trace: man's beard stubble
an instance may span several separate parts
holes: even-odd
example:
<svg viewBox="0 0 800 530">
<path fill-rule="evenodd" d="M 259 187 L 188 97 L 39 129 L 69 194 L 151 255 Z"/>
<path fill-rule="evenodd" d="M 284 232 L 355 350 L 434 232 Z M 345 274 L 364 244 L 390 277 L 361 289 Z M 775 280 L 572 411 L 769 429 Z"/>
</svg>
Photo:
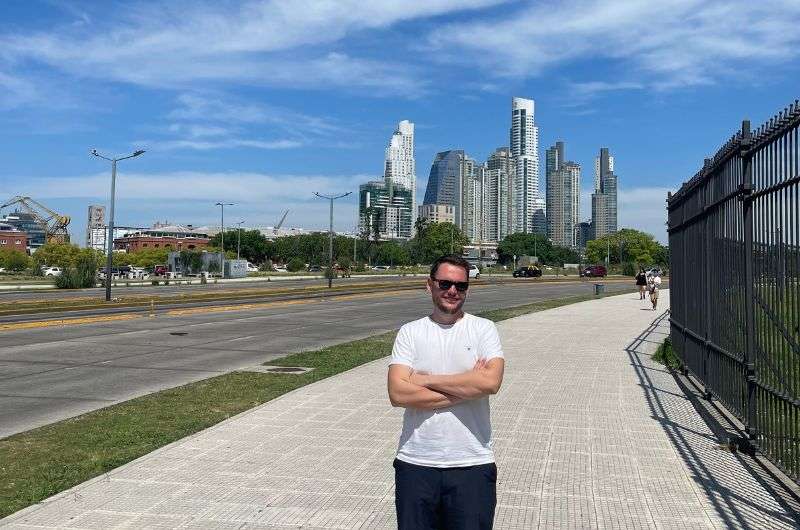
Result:
<svg viewBox="0 0 800 530">
<path fill-rule="evenodd" d="M 442 299 L 437 299 L 435 303 L 438 309 L 444 313 L 449 314 L 457 314 L 462 308 L 464 304 L 465 300 L 461 299 L 459 304 L 455 307 L 451 307 L 444 304 Z"/>
</svg>

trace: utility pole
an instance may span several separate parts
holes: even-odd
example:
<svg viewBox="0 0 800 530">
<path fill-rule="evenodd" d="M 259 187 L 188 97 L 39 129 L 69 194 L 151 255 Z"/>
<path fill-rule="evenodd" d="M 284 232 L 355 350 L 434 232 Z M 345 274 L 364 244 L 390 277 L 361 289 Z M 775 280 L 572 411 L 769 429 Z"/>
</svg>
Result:
<svg viewBox="0 0 800 530">
<path fill-rule="evenodd" d="M 241 259 L 240 258 L 240 253 L 241 231 L 241 226 L 245 221 L 243 220 L 235 224 L 239 225 L 238 226 L 237 231 L 237 260 Z"/>
<path fill-rule="evenodd" d="M 219 202 L 214 205 L 221 206 L 221 244 L 222 248 L 221 269 L 221 276 L 224 280 L 224 266 L 225 258 L 224 235 L 225 230 L 224 223 L 224 207 L 234 205 L 234 203 L 227 203 Z"/>
<path fill-rule="evenodd" d="M 328 199 L 330 202 L 330 211 L 329 234 L 329 254 L 328 283 L 328 288 L 332 288 L 333 266 L 333 257 L 332 253 L 333 249 L 333 201 L 337 199 L 345 197 L 351 194 L 353 192 L 349 192 L 336 196 L 328 196 L 315 192 L 315 195 L 321 198 Z"/>
<path fill-rule="evenodd" d="M 143 150 L 138 150 L 131 154 L 123 157 L 111 158 L 99 154 L 96 149 L 92 149 L 91 154 L 97 157 L 112 162 L 112 169 L 110 199 L 110 215 L 108 227 L 108 232 L 106 244 L 107 249 L 105 278 L 106 282 L 106 292 L 105 297 L 106 301 L 111 301 L 111 286 L 113 258 L 113 244 L 114 222 L 115 200 L 115 192 L 116 170 L 117 162 L 123 160 L 139 156 L 146 152 Z"/>
</svg>

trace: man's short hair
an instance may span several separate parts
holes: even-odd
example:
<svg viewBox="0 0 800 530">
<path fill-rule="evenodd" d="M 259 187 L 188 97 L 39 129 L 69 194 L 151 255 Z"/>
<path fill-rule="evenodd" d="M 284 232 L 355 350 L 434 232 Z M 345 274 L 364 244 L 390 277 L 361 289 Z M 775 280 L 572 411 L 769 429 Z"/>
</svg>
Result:
<svg viewBox="0 0 800 530">
<path fill-rule="evenodd" d="M 450 264 L 464 269 L 469 280 L 469 276 L 470 266 L 469 262 L 462 257 L 454 254 L 441 256 L 432 264 L 430 272 L 430 277 L 434 279 L 440 265 L 444 263 Z"/>
</svg>

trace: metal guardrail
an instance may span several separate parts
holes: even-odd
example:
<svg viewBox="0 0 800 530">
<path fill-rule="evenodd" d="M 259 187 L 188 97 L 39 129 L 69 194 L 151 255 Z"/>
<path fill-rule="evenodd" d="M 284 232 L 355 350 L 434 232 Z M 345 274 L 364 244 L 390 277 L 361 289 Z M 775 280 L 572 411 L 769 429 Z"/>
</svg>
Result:
<svg viewBox="0 0 800 530">
<path fill-rule="evenodd" d="M 703 168 L 675 194 L 668 197 L 669 240 L 671 260 L 671 336 L 674 350 L 687 370 L 704 384 L 707 393 L 716 397 L 746 426 L 745 448 L 759 451 L 800 484 L 800 140 L 800 104 L 796 101 L 756 130 L 751 132 L 749 120 L 711 159 L 706 159 Z"/>
</svg>

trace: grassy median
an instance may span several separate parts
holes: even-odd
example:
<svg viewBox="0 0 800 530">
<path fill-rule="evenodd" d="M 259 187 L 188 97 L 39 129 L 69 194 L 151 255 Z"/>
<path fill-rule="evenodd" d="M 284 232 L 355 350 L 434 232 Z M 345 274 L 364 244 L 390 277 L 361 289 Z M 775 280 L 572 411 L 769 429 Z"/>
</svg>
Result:
<svg viewBox="0 0 800 530">
<path fill-rule="evenodd" d="M 312 371 L 302 374 L 289 374 L 234 372 L 141 397 L 0 440 L 0 517 L 4 517 L 164 446 L 293 390 L 390 354 L 396 332 L 391 332 L 314 351 L 295 353 L 269 363 L 269 365 L 311 367 Z M 578 296 L 539 302 L 511 308 L 488 311 L 480 315 L 496 321 L 596 298 L 592 296 Z"/>
</svg>

